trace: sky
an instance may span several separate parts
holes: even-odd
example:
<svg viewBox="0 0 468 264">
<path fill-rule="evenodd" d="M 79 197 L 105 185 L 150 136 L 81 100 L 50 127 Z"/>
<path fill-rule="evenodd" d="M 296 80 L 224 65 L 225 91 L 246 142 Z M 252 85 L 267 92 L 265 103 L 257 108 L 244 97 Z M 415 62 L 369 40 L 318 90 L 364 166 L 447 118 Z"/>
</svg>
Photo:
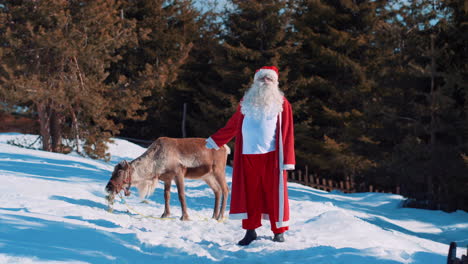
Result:
<svg viewBox="0 0 468 264">
<path fill-rule="evenodd" d="M 194 6 L 198 8 L 203 11 L 207 11 L 208 10 L 212 7 L 214 7 L 216 11 L 223 11 L 227 5 L 231 6 L 232 5 L 225 0 L 194 0 Z"/>
<path fill-rule="evenodd" d="M 450 241 L 454 241 L 461 245 L 468 245 L 468 213 L 463 211 L 450 213 L 400 207 L 404 197 L 392 194 L 372 193 L 345 194 L 338 192 L 327 192 L 288 182 L 291 216 L 290 230 L 285 234 L 286 243 L 273 242 L 268 221 L 263 222 L 263 226 L 257 229 L 258 239 L 245 248 L 236 244 L 244 235 L 240 221 L 227 219 L 221 222 L 210 219 L 215 196 L 203 181 L 187 180 L 186 193 L 191 221 L 179 221 L 181 214 L 175 184 L 171 189 L 171 209 L 174 216 L 168 220 L 158 219 L 163 211 L 163 192 L 160 185 L 146 203 L 142 203 L 134 188 L 130 197 L 115 202 L 113 212 L 108 211 L 104 188 L 116 163 L 124 159 L 131 160 L 142 154 L 145 149 L 124 140 L 117 139 L 110 145 L 111 161 L 93 160 L 72 153 L 67 155 L 17 147 L 6 143 L 32 144 L 38 136 L 12 133 L 0 133 L 0 238 L 0 263 L 192 263 L 361 263 L 409 263 L 434 264 L 445 263 Z M 225 172 L 230 186 L 232 168 L 228 167 Z M 466 254 L 466 249 L 460 247 L 456 255 Z M 32 147 L 40 147 L 37 141 Z"/>
</svg>

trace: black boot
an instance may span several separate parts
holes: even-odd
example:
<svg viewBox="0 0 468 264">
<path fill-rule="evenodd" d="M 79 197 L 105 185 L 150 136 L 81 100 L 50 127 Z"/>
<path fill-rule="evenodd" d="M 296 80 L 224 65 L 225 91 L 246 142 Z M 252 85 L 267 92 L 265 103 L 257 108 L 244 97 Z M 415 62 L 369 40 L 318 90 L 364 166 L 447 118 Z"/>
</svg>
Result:
<svg viewBox="0 0 468 264">
<path fill-rule="evenodd" d="M 249 245 L 252 241 L 256 240 L 257 236 L 257 235 L 254 229 L 250 230 L 247 230 L 245 235 L 243 239 L 238 242 L 238 245 L 244 246 Z"/>
<path fill-rule="evenodd" d="M 283 242 L 285 241 L 283 233 L 277 233 L 279 234 L 274 234 L 274 236 L 273 241 L 276 242 Z"/>
</svg>

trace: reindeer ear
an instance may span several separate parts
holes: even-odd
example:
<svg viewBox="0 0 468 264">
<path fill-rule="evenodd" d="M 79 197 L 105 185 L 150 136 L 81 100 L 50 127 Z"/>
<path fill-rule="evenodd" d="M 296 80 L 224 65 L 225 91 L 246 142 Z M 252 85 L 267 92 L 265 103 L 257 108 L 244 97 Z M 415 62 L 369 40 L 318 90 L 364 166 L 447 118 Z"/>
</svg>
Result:
<svg viewBox="0 0 468 264">
<path fill-rule="evenodd" d="M 123 160 L 119 162 L 119 166 L 124 169 L 128 167 L 129 165 L 127 161 L 125 160 Z"/>
</svg>

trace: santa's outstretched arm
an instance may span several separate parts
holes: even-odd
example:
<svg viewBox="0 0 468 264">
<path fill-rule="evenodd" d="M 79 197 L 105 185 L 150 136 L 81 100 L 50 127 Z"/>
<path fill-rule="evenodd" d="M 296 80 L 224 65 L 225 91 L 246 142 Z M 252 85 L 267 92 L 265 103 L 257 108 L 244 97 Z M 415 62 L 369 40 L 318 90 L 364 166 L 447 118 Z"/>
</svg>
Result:
<svg viewBox="0 0 468 264">
<path fill-rule="evenodd" d="M 207 139 L 206 140 L 207 144 L 206 145 L 207 148 L 212 148 L 217 149 L 222 146 L 229 142 L 232 138 L 234 138 L 238 130 L 238 128 L 241 124 L 242 116 L 242 114 L 240 110 L 240 106 L 238 106 L 236 111 L 233 116 L 232 116 L 224 127 L 220 129 L 212 135 Z"/>
</svg>

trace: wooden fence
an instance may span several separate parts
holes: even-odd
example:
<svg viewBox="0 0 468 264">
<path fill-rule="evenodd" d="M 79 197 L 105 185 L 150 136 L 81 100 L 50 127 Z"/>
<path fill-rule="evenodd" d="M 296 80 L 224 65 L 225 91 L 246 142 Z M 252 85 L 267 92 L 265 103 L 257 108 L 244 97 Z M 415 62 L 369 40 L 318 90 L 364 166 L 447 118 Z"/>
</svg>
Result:
<svg viewBox="0 0 468 264">
<path fill-rule="evenodd" d="M 389 193 L 401 195 L 408 198 L 403 203 L 403 207 L 437 210 L 442 210 L 448 212 L 452 212 L 461 209 L 466 211 L 467 209 L 466 203 L 454 203 L 443 196 L 439 188 L 437 192 L 432 195 L 432 197 L 428 196 L 427 193 L 422 192 L 418 193 L 408 191 L 408 187 L 404 190 L 399 186 L 389 189 L 376 188 L 372 185 L 364 183 L 357 184 L 349 180 L 349 178 L 343 181 L 337 181 L 330 179 L 321 177 L 316 174 L 309 174 L 306 166 L 305 171 L 300 170 L 288 171 L 288 181 L 302 184 L 317 189 L 323 190 L 329 192 L 333 190 L 337 190 L 346 193 L 366 192 L 383 193 Z"/>
<path fill-rule="evenodd" d="M 345 193 L 366 192 L 370 192 L 391 193 L 400 194 L 400 187 L 396 187 L 395 190 L 385 190 L 376 188 L 372 185 L 361 184 L 357 185 L 348 178 L 343 181 L 337 181 L 330 179 L 320 177 L 315 174 L 309 174 L 306 166 L 304 173 L 302 170 L 288 171 L 288 179 L 290 182 L 294 182 L 329 192 L 333 190 L 338 190 Z"/>
</svg>

